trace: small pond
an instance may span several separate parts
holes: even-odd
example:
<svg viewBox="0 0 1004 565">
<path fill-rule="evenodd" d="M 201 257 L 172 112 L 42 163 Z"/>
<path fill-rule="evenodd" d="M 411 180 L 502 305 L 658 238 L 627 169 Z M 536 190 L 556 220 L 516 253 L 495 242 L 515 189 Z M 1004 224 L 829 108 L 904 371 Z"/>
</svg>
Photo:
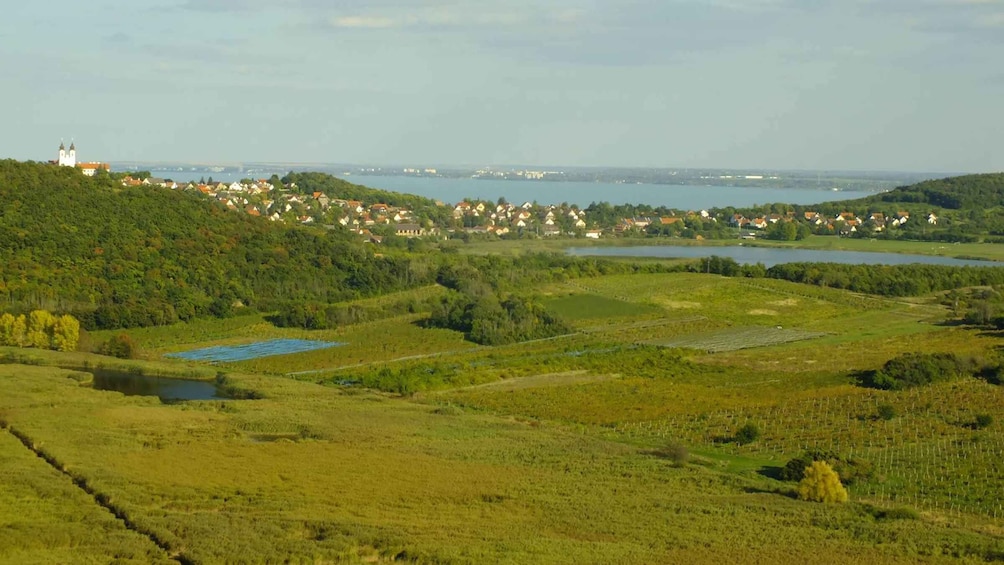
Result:
<svg viewBox="0 0 1004 565">
<path fill-rule="evenodd" d="M 236 346 L 217 346 L 167 354 L 164 357 L 169 357 L 195 361 L 226 362 L 243 361 L 262 357 L 305 352 L 344 345 L 343 343 L 296 339 L 275 339 Z"/>
<path fill-rule="evenodd" d="M 213 382 L 189 380 L 143 375 L 132 373 L 99 369 L 87 369 L 86 371 L 94 375 L 92 386 L 94 389 L 120 392 L 128 396 L 157 396 L 163 401 L 227 399 L 228 398 Z"/>
</svg>

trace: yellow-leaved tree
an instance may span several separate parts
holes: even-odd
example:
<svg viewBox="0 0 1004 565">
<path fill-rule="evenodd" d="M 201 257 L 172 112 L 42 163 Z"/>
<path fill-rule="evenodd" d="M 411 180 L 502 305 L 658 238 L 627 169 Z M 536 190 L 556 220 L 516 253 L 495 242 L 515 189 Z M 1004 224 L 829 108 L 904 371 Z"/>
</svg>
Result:
<svg viewBox="0 0 1004 565">
<path fill-rule="evenodd" d="M 27 329 L 27 346 L 42 349 L 48 349 L 52 341 L 51 337 L 54 324 L 55 318 L 50 312 L 43 310 L 35 310 L 29 313 Z"/>
<path fill-rule="evenodd" d="M 804 477 L 797 487 L 798 496 L 803 500 L 830 503 L 842 503 L 848 500 L 848 493 L 840 481 L 839 476 L 826 461 L 814 461 L 805 471 Z"/>
<path fill-rule="evenodd" d="M 15 318 L 12 329 L 12 346 L 23 347 L 27 344 L 27 321 L 25 315 L 21 314 Z"/>
<path fill-rule="evenodd" d="M 5 313 L 0 316 L 0 346 L 16 346 L 14 338 L 14 327 L 16 319 L 11 313 Z"/>
<path fill-rule="evenodd" d="M 52 349 L 59 351 L 74 351 L 78 345 L 80 326 L 78 320 L 72 316 L 68 315 L 64 315 L 55 319 L 52 331 Z"/>
</svg>

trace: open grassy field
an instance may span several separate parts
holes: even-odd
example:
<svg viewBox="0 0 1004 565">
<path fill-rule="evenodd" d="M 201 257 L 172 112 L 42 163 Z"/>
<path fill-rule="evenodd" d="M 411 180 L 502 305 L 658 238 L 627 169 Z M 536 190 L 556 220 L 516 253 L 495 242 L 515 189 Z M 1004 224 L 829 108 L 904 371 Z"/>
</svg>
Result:
<svg viewBox="0 0 1004 565">
<path fill-rule="evenodd" d="M 547 308 L 568 318 L 576 332 L 558 338 L 498 347 L 475 347 L 456 332 L 423 328 L 418 313 L 318 332 L 275 328 L 259 315 L 130 332 L 148 359 L 120 362 L 93 355 L 3 349 L 7 365 L 0 365 L 0 526 L 0 562 L 222 562 L 617 563 L 824 562 L 845 563 L 987 562 L 1004 559 L 1004 473 L 1004 389 L 969 377 L 896 393 L 857 386 L 852 372 L 876 368 L 900 353 L 917 351 L 994 355 L 1001 337 L 943 323 L 948 312 L 934 303 L 882 299 L 779 281 L 734 279 L 696 274 L 602 276 L 540 287 Z M 63 368 L 104 365 L 210 380 L 219 372 L 260 399 L 175 402 L 89 389 Z M 814 447 L 863 461 L 870 472 L 850 484 L 851 503 L 834 506 L 798 501 L 776 474 L 788 459 Z M 344 347 L 218 365 L 163 359 L 168 351 L 286 337 L 346 342 Z M 385 373 L 417 379 L 419 385 L 402 396 L 347 384 Z M 755 424 L 760 437 L 743 445 L 733 440 L 739 427 Z M 979 414 L 992 416 L 992 424 L 977 430 L 972 423 Z M 686 449 L 690 459 L 671 457 L 675 445 Z"/>
</svg>

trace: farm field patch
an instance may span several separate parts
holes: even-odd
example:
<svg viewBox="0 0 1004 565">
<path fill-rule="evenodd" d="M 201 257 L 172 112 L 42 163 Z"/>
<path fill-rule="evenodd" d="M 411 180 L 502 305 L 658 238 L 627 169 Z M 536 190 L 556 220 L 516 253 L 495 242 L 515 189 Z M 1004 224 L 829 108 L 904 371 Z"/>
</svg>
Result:
<svg viewBox="0 0 1004 565">
<path fill-rule="evenodd" d="M 708 333 L 687 336 L 669 340 L 650 341 L 649 344 L 667 347 L 672 347 L 694 349 L 713 353 L 768 346 L 814 339 L 826 335 L 819 332 L 812 332 L 794 329 L 787 329 L 763 326 L 750 326 L 721 330 Z"/>
<path fill-rule="evenodd" d="M 589 294 L 571 294 L 566 296 L 551 298 L 544 301 L 544 305 L 557 315 L 569 321 L 592 320 L 607 318 L 638 317 L 652 317 L 662 313 L 661 309 L 652 306 Z"/>
</svg>

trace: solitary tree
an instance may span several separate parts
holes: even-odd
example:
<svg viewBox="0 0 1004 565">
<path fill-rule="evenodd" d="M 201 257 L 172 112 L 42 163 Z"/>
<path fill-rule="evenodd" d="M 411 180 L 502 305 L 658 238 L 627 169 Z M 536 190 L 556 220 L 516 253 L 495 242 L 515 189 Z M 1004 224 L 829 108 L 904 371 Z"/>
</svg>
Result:
<svg viewBox="0 0 1004 565">
<path fill-rule="evenodd" d="M 799 484 L 797 490 L 799 497 L 803 500 L 830 503 L 842 503 L 848 501 L 848 493 L 841 483 L 838 475 L 826 461 L 814 461 L 805 471 L 805 476 Z"/>
</svg>

